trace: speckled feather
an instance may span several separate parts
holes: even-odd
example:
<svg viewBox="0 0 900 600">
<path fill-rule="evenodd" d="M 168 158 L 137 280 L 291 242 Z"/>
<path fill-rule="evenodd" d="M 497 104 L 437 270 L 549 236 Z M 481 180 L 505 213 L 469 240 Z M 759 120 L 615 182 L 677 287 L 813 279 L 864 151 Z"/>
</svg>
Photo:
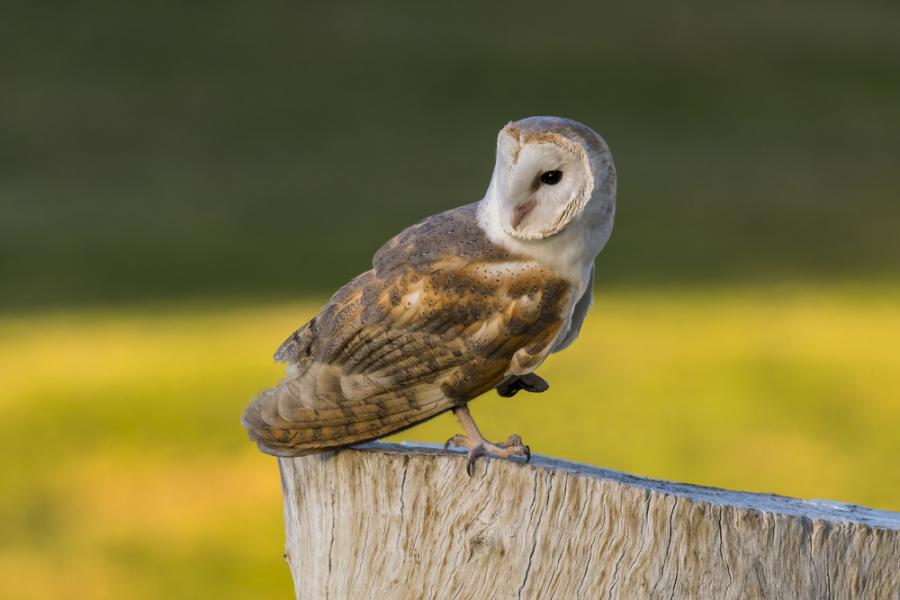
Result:
<svg viewBox="0 0 900 600">
<path fill-rule="evenodd" d="M 389 435 L 464 403 L 497 386 L 507 375 L 531 372 L 546 356 L 563 330 L 572 309 L 574 289 L 569 282 L 532 259 L 512 253 L 489 241 L 476 221 L 475 203 L 428 218 L 399 234 L 376 253 L 372 269 L 360 275 L 337 292 L 317 316 L 291 335 L 276 352 L 276 359 L 289 363 L 288 377 L 250 403 L 241 420 L 262 451 L 279 456 L 296 456 L 349 445 Z"/>
</svg>

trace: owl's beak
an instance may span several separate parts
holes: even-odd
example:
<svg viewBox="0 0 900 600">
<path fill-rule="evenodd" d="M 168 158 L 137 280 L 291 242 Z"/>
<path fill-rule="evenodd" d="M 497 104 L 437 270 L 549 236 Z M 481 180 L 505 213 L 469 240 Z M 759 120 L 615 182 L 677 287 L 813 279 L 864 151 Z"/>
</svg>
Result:
<svg viewBox="0 0 900 600">
<path fill-rule="evenodd" d="M 511 218 L 511 226 L 515 231 L 528 214 L 532 211 L 536 204 L 536 199 L 532 197 L 532 198 L 525 202 L 514 207 Z"/>
</svg>

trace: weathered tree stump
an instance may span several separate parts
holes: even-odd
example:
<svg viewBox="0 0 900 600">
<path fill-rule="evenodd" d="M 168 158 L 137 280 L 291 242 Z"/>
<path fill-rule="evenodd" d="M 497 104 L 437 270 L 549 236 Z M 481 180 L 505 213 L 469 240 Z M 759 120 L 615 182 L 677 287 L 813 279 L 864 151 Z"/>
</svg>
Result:
<svg viewBox="0 0 900 600">
<path fill-rule="evenodd" d="M 900 515 L 846 504 L 745 493 L 644 479 L 616 472 L 535 456 L 531 464 L 479 459 L 474 477 L 467 477 L 464 456 L 427 446 L 370 444 L 354 450 L 280 460 L 285 499 L 286 553 L 299 599 L 488 598 L 568 599 L 618 598 L 813 599 L 836 598 L 900 599 Z"/>
</svg>

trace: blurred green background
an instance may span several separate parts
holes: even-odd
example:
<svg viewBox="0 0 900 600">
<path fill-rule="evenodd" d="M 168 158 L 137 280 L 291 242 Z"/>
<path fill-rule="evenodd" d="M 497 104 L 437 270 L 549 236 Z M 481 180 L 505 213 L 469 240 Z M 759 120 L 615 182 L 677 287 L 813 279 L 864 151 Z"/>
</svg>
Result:
<svg viewBox="0 0 900 600">
<path fill-rule="evenodd" d="M 613 150 L 620 182 L 617 230 L 598 262 L 599 298 L 581 340 L 541 370 L 554 387 L 548 395 L 504 400 L 491 395 L 473 404 L 475 415 L 494 438 L 517 432 L 538 452 L 667 479 L 808 497 L 826 497 L 900 511 L 900 89 L 900 4 L 883 2 L 631 3 L 425 3 L 47 2 L 5 2 L 0 27 L 0 587 L 3 598 L 288 598 L 291 583 L 281 556 L 280 492 L 275 464 L 252 449 L 237 421 L 245 400 L 280 377 L 270 353 L 334 288 L 368 266 L 372 252 L 392 234 L 428 214 L 479 199 L 492 169 L 495 134 L 507 121 L 533 114 L 557 114 L 585 121 L 604 135 Z M 443 417 L 399 437 L 440 442 L 456 430 L 452 419 Z"/>
</svg>

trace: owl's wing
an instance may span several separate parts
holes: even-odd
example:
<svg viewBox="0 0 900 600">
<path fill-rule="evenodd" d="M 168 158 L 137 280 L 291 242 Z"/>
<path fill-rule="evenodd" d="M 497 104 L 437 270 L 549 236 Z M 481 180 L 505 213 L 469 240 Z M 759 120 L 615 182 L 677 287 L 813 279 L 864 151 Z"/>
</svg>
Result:
<svg viewBox="0 0 900 600">
<path fill-rule="evenodd" d="M 375 269 L 361 275 L 339 291 L 320 314 L 289 337 L 275 356 L 289 363 L 289 376 L 273 389 L 258 396 L 244 412 L 243 423 L 263 451 L 280 456 L 294 456 L 358 443 L 394 433 L 467 401 L 495 387 L 506 375 L 530 372 L 544 359 L 558 336 L 571 301 L 571 287 L 539 264 L 494 249 L 477 248 L 470 240 L 481 231 L 443 229 L 445 249 L 438 247 L 433 224 L 411 228 L 390 242 L 376 256 Z"/>
<path fill-rule="evenodd" d="M 555 342 L 551 352 L 555 353 L 563 350 L 570 346 L 578 336 L 587 314 L 593 302 L 593 287 L 595 276 L 595 267 L 592 265 L 587 285 L 579 300 L 574 305 L 566 333 L 557 340 Z"/>
</svg>

